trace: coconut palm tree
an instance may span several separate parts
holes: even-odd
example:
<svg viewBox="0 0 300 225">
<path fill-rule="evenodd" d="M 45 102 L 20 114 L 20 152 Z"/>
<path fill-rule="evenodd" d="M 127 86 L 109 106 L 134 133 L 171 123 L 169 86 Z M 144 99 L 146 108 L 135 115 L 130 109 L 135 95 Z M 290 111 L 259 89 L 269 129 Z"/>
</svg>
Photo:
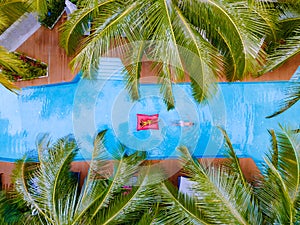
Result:
<svg viewBox="0 0 300 225">
<path fill-rule="evenodd" d="M 221 167 L 213 167 L 200 164 L 198 160 L 191 155 L 187 148 L 183 147 L 178 148 L 181 153 L 181 160 L 185 174 L 195 183 L 191 187 L 193 191 L 194 195 L 190 196 L 183 195 L 171 186 L 167 184 L 161 185 L 160 194 L 162 197 L 162 205 L 167 206 L 162 208 L 161 212 L 156 219 L 163 224 L 263 224 L 263 215 L 254 195 L 253 188 L 245 179 L 242 173 L 238 159 L 235 154 L 229 139 L 226 133 L 226 142 L 230 145 L 228 165 Z"/>
<path fill-rule="evenodd" d="M 300 220 L 300 194 L 299 189 L 300 173 L 299 148 L 300 144 L 298 135 L 285 128 L 281 128 L 281 132 L 270 131 L 271 137 L 272 149 L 266 160 L 265 167 L 261 176 L 257 178 L 257 183 L 254 185 L 247 183 L 241 169 L 239 161 L 235 153 L 227 133 L 222 129 L 228 151 L 229 160 L 224 166 L 219 168 L 209 167 L 200 164 L 197 159 L 193 158 L 189 152 L 185 147 L 180 147 L 182 164 L 186 174 L 194 183 L 191 188 L 195 194 L 192 196 L 184 196 L 171 186 L 165 183 L 159 186 L 159 190 L 161 198 L 161 210 L 156 219 L 159 224 L 298 224 Z"/>
<path fill-rule="evenodd" d="M 191 196 L 186 196 L 178 192 L 177 188 L 171 185 L 166 181 L 161 182 L 162 175 L 151 167 L 147 166 L 140 167 L 144 157 L 137 153 L 126 157 L 123 150 L 116 150 L 115 155 L 118 159 L 115 163 L 114 175 L 111 174 L 107 161 L 102 160 L 105 153 L 103 141 L 105 131 L 99 133 L 95 139 L 94 149 L 89 171 L 81 190 L 70 174 L 70 163 L 78 150 L 75 141 L 69 137 L 58 140 L 52 147 L 45 139 L 38 146 L 39 163 L 33 162 L 27 163 L 23 160 L 19 163 L 15 171 L 14 180 L 18 198 L 17 203 L 12 204 L 12 200 L 4 201 L 14 206 L 9 215 L 22 210 L 22 218 L 18 215 L 19 222 L 27 224 L 104 224 L 112 223 L 131 224 L 296 224 L 299 220 L 299 182 L 300 166 L 299 149 L 300 143 L 297 134 L 283 127 L 280 132 L 270 131 L 271 136 L 272 150 L 266 161 L 265 168 L 255 184 L 248 183 L 243 175 L 238 158 L 235 153 L 227 133 L 222 128 L 229 157 L 227 163 L 220 167 L 208 167 L 198 162 L 185 147 L 180 147 L 182 166 L 186 175 L 195 183 L 192 187 L 195 195 Z M 129 194 L 124 192 L 123 186 L 128 182 L 129 178 L 138 173 L 139 179 Z M 1 219 L 12 219 L 12 215 Z"/>
<path fill-rule="evenodd" d="M 94 1 L 84 0 L 79 2 L 78 9 L 71 15 L 70 20 L 65 23 L 62 28 L 61 43 L 69 55 L 77 52 L 71 66 L 81 69 L 85 77 L 90 77 L 99 65 L 99 57 L 117 45 L 121 45 L 125 43 L 130 43 L 129 47 L 125 45 L 118 53 L 130 53 L 124 56 L 127 72 L 126 79 L 129 92 L 133 100 L 139 99 L 139 81 L 142 62 L 145 58 L 156 62 L 156 72 L 162 85 L 161 91 L 169 108 L 175 106 L 172 91 L 172 82 L 184 80 L 184 71 L 189 75 L 195 99 L 199 102 L 208 97 L 213 93 L 210 88 L 217 75 L 224 76 L 230 81 L 241 80 L 250 74 L 258 75 L 266 61 L 265 43 L 278 39 L 277 24 L 278 20 L 285 9 L 282 5 L 292 8 L 297 6 L 291 1 L 281 1 L 276 2 L 272 1 L 185 1 L 145 0 L 133 1 Z M 82 34 L 92 19 L 91 33 L 88 37 L 82 38 Z"/>
<path fill-rule="evenodd" d="M 286 128 L 281 128 L 281 132 L 270 131 L 273 151 L 271 152 L 266 160 L 265 170 L 260 185 L 256 188 L 257 196 L 260 201 L 262 210 L 265 216 L 265 219 L 268 224 L 298 224 L 300 220 L 300 153 L 299 155 L 300 145 L 298 134 L 291 130 Z"/>
<path fill-rule="evenodd" d="M 153 214 L 149 210 L 154 201 L 150 198 L 145 200 L 154 190 L 154 185 L 150 183 L 150 177 L 152 182 L 155 177 L 153 171 L 150 174 L 150 167 L 145 165 L 141 167 L 145 154 L 138 152 L 129 156 L 124 155 L 124 149 L 120 148 L 113 153 L 114 159 L 113 168 L 113 173 L 111 173 L 111 163 L 107 159 L 108 154 L 105 149 L 103 141 L 106 132 L 102 131 L 96 137 L 94 143 L 94 148 L 89 170 L 83 186 L 80 188 L 78 182 L 71 176 L 70 169 L 70 164 L 73 160 L 79 148 L 71 137 L 59 139 L 54 145 L 50 146 L 50 143 L 44 138 L 39 142 L 38 151 L 38 163 L 21 160 L 17 165 L 14 175 L 14 181 L 16 193 L 29 207 L 31 214 L 22 220 L 30 224 L 34 220 L 36 224 L 105 224 L 118 223 L 131 224 L 142 219 L 147 220 L 147 215 Z M 138 180 L 129 193 L 123 188 L 138 171 Z"/>
</svg>

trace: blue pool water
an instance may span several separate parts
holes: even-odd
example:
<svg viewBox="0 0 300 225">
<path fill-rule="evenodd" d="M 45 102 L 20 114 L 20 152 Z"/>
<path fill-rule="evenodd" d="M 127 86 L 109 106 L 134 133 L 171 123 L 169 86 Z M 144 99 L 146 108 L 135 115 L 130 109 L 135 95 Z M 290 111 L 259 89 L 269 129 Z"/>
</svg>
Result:
<svg viewBox="0 0 300 225">
<path fill-rule="evenodd" d="M 257 162 L 261 162 L 270 145 L 267 129 L 279 129 L 278 124 L 287 125 L 293 128 L 298 128 L 300 107 L 299 103 L 281 115 L 271 119 L 264 118 L 276 110 L 280 102 L 285 96 L 286 88 L 293 84 L 288 82 L 218 83 L 219 90 L 216 96 L 207 104 L 198 104 L 193 100 L 190 85 L 185 83 L 174 85 L 175 109 L 168 112 L 159 91 L 159 85 L 145 84 L 140 86 L 141 99 L 135 103 L 131 101 L 124 87 L 123 81 L 118 79 L 100 79 L 94 80 L 77 79 L 69 83 L 24 88 L 18 96 L 1 87 L 0 112 L 0 161 L 13 161 L 22 157 L 26 152 L 35 153 L 37 137 L 47 132 L 53 140 L 69 134 L 73 134 L 82 148 L 76 159 L 81 160 L 89 159 L 92 148 L 93 137 L 99 130 L 108 129 L 106 145 L 111 152 L 121 143 L 130 151 L 139 150 L 146 150 L 149 159 L 156 159 L 176 157 L 176 146 L 185 144 L 198 157 L 224 157 L 224 144 L 222 136 L 217 126 L 225 128 L 239 157 L 251 157 Z M 136 131 L 136 113 L 149 114 L 159 114 L 159 130 Z M 193 121 L 195 125 L 191 127 L 185 127 L 173 126 L 177 120 Z"/>
</svg>

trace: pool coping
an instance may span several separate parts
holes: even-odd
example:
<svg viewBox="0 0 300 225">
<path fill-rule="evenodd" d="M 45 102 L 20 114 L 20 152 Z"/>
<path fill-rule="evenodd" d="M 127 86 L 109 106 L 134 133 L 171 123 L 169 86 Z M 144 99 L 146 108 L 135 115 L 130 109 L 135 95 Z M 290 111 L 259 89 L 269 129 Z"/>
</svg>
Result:
<svg viewBox="0 0 300 225">
<path fill-rule="evenodd" d="M 28 86 L 21 88 L 21 90 L 32 89 L 43 87 L 56 86 L 66 85 L 79 83 L 81 79 L 88 79 L 90 78 L 83 78 L 82 76 L 82 72 L 80 72 L 75 75 L 75 77 L 70 81 L 57 83 L 45 84 L 40 85 Z M 300 84 L 300 81 L 286 80 L 279 80 L 275 81 L 271 80 L 273 81 L 236 81 L 232 82 L 226 81 L 227 82 L 221 81 L 215 83 L 220 84 L 225 84 L 234 85 L 242 83 L 251 84 L 273 83 L 286 83 L 295 84 Z M 141 85 L 145 86 L 152 85 L 159 85 L 159 83 L 143 83 L 139 85 Z M 190 84 L 190 82 L 180 82 L 178 83 L 171 83 L 174 85 L 178 85 L 182 84 L 187 85 L 185 84 Z M 118 80 L 123 83 L 124 79 L 123 79 Z M 105 80 L 110 80 L 105 77 L 104 78 L 106 79 L 102 79 Z M 89 79 L 91 80 L 93 80 L 93 79 Z"/>
</svg>

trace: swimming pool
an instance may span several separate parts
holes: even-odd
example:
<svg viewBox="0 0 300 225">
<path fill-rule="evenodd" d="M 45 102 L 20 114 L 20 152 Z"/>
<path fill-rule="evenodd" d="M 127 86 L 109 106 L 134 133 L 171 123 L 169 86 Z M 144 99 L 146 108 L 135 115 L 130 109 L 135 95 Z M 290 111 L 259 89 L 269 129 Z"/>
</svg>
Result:
<svg viewBox="0 0 300 225">
<path fill-rule="evenodd" d="M 174 85 L 175 109 L 168 112 L 159 91 L 159 86 L 154 84 L 144 84 L 140 86 L 141 100 L 132 103 L 125 89 L 122 79 L 107 79 L 102 77 L 95 80 L 77 79 L 69 83 L 24 88 L 18 96 L 1 87 L 0 122 L 0 161 L 13 161 L 22 157 L 27 152 L 35 153 L 37 137 L 44 133 L 49 133 L 53 140 L 69 134 L 74 135 L 82 149 L 76 159 L 81 160 L 89 159 L 93 138 L 98 131 L 108 128 L 106 145 L 108 149 L 115 149 L 121 142 L 129 151 L 140 150 L 146 150 L 149 159 L 159 159 L 176 157 L 176 146 L 185 144 L 198 157 L 222 157 L 224 153 L 223 137 L 216 126 L 221 126 L 226 129 L 236 151 L 239 157 L 251 157 L 257 162 L 261 162 L 270 145 L 267 129 L 279 129 L 278 124 L 288 125 L 293 128 L 298 128 L 299 120 L 299 103 L 281 115 L 271 119 L 265 119 L 265 116 L 269 115 L 277 109 L 279 102 L 283 99 L 286 88 L 293 84 L 286 82 L 218 83 L 219 90 L 216 96 L 207 104 L 198 104 L 193 100 L 190 86 L 186 83 Z M 149 114 L 159 114 L 159 130 L 136 131 L 136 113 Z M 174 122 L 179 120 L 192 121 L 196 124 L 191 127 L 184 127 L 174 126 Z"/>
</svg>

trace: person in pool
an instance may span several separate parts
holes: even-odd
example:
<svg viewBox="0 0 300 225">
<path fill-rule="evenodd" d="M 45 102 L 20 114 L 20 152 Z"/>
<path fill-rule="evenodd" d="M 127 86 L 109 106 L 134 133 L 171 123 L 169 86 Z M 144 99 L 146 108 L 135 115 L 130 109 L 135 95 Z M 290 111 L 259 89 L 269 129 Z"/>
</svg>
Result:
<svg viewBox="0 0 300 225">
<path fill-rule="evenodd" d="M 157 124 L 158 123 L 158 119 L 148 119 L 146 120 L 142 120 L 140 121 L 140 125 L 142 128 L 146 126 L 149 126 L 153 124 Z"/>
<path fill-rule="evenodd" d="M 194 122 L 187 121 L 183 121 L 181 120 L 177 122 L 172 125 L 184 127 L 190 126 L 193 126 L 194 124 Z"/>
</svg>

